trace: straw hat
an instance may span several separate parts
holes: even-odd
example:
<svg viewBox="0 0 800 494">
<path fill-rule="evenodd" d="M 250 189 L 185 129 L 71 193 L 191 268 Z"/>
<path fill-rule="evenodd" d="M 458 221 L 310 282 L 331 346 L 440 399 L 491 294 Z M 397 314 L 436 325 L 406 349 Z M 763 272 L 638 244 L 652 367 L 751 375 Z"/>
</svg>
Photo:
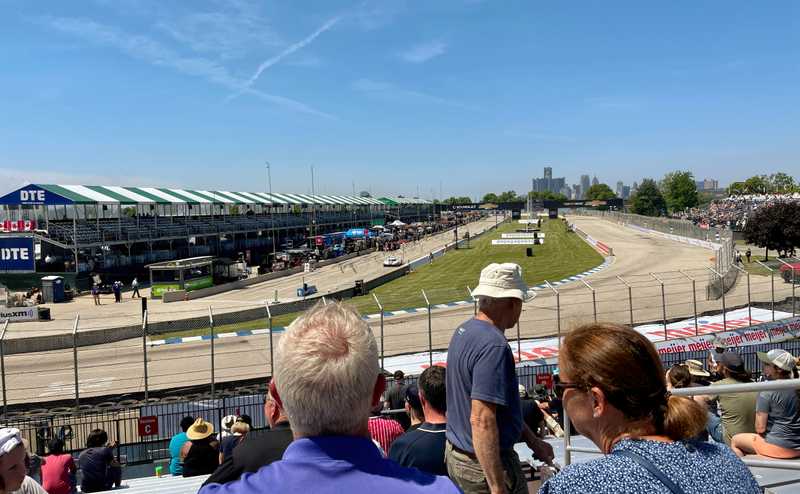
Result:
<svg viewBox="0 0 800 494">
<path fill-rule="evenodd" d="M 482 296 L 494 298 L 517 298 L 527 302 L 535 296 L 534 292 L 528 290 L 528 288 L 522 277 L 522 269 L 518 264 L 512 263 L 491 263 L 482 270 L 480 275 L 479 284 L 472 292 L 472 297 L 477 297 Z"/>
<path fill-rule="evenodd" d="M 213 424 L 209 422 L 205 421 L 201 418 L 197 418 L 195 422 L 189 428 L 186 433 L 189 440 L 201 440 L 211 436 L 214 432 Z"/>
<path fill-rule="evenodd" d="M 688 367 L 690 374 L 694 376 L 705 377 L 709 377 L 710 373 L 704 370 L 702 362 L 693 359 L 685 360 L 685 365 Z"/>
</svg>

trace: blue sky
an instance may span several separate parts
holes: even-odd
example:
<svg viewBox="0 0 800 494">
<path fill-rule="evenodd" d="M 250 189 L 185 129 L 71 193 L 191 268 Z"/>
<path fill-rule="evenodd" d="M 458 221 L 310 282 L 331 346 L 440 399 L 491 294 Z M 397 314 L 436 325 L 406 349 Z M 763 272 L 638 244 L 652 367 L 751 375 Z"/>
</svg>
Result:
<svg viewBox="0 0 800 494">
<path fill-rule="evenodd" d="M 627 183 L 678 169 L 691 169 L 698 178 L 713 177 L 724 183 L 754 174 L 783 171 L 800 177 L 800 1 L 565 2 L 436 0 L 283 1 L 213 0 L 200 1 L 116 0 L 52 1 L 0 0 L 0 189 L 7 190 L 26 182 L 149 185 L 256 191 L 266 189 L 264 159 L 273 164 L 273 190 L 309 192 L 313 163 L 318 191 L 334 194 L 369 189 L 375 194 L 440 195 L 472 195 L 509 189 L 524 190 L 545 165 L 574 183 L 585 172 L 613 185 L 619 178 Z"/>
</svg>

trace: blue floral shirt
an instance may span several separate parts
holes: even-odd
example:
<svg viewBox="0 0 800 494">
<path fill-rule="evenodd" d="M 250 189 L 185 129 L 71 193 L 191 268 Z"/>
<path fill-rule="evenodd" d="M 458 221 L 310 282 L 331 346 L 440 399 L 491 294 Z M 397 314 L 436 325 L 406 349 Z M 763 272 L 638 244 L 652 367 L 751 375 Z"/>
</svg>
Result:
<svg viewBox="0 0 800 494">
<path fill-rule="evenodd" d="M 633 460 L 621 455 L 614 455 L 616 451 L 627 450 L 636 452 L 648 459 L 664 474 L 688 494 L 738 493 L 745 494 L 762 492 L 755 479 L 746 466 L 727 446 L 713 443 L 689 441 L 668 443 L 656 441 L 627 439 L 619 442 L 613 447 L 611 454 L 588 462 L 569 465 L 543 485 L 538 494 L 573 493 L 594 493 L 669 494 L 669 490 L 645 469 Z"/>
</svg>

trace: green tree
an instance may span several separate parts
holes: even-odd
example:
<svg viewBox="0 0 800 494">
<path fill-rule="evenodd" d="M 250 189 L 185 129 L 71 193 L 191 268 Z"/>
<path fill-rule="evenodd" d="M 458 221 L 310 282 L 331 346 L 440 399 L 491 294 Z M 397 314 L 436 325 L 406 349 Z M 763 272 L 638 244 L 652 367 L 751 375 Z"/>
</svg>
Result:
<svg viewBox="0 0 800 494">
<path fill-rule="evenodd" d="M 550 191 L 544 191 L 540 192 L 529 192 L 528 197 L 536 201 L 552 200 L 555 201 L 566 201 L 567 197 L 562 194 Z"/>
<path fill-rule="evenodd" d="M 445 199 L 442 204 L 453 205 L 469 204 L 473 202 L 471 198 L 465 196 L 457 197 L 456 196 Z"/>
<path fill-rule="evenodd" d="M 634 214 L 638 214 L 648 216 L 659 216 L 665 213 L 666 209 L 666 203 L 656 183 L 653 179 L 644 179 L 639 186 L 636 194 L 632 197 L 631 204 L 631 210 Z"/>
<path fill-rule="evenodd" d="M 693 174 L 689 171 L 675 171 L 666 174 L 661 184 L 664 197 L 669 210 L 674 212 L 697 206 L 699 202 L 698 194 Z"/>
<path fill-rule="evenodd" d="M 779 172 L 771 175 L 770 174 L 769 181 L 770 186 L 774 192 L 783 194 L 794 192 L 797 186 L 793 177 L 783 172 Z"/>
<path fill-rule="evenodd" d="M 743 188 L 745 194 L 767 194 L 772 192 L 772 185 L 766 175 L 759 175 L 748 178 L 744 181 Z"/>
<path fill-rule="evenodd" d="M 498 200 L 498 196 L 494 193 L 488 193 L 484 195 L 483 200 L 484 203 L 494 203 L 499 202 Z"/>
<path fill-rule="evenodd" d="M 744 230 L 744 235 L 747 242 L 766 249 L 765 260 L 768 259 L 768 250 L 774 250 L 779 253 L 785 253 L 795 247 L 800 247 L 800 204 L 795 202 L 789 203 L 777 203 L 757 209 L 755 213 L 748 218 Z"/>
<path fill-rule="evenodd" d="M 745 186 L 744 182 L 734 182 L 729 185 L 727 191 L 729 196 L 741 195 L 745 194 Z"/>
<path fill-rule="evenodd" d="M 497 196 L 497 202 L 515 202 L 524 201 L 524 199 L 519 197 L 515 191 L 509 190 L 510 191 L 503 192 Z"/>
<path fill-rule="evenodd" d="M 607 184 L 603 183 L 599 183 L 589 187 L 585 194 L 585 200 L 604 200 L 613 199 L 617 197 L 615 193 Z"/>
</svg>

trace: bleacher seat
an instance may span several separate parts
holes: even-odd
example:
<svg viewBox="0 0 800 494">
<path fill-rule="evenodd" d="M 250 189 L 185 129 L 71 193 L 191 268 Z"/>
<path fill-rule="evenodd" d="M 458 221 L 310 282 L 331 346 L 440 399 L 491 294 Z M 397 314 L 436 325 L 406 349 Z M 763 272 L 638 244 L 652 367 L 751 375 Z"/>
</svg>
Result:
<svg viewBox="0 0 800 494">
<path fill-rule="evenodd" d="M 186 478 L 167 475 L 160 477 L 151 476 L 143 478 L 124 480 L 121 488 L 101 492 L 108 493 L 141 494 L 194 494 L 199 490 L 201 485 L 209 477 L 206 475 Z"/>
</svg>

